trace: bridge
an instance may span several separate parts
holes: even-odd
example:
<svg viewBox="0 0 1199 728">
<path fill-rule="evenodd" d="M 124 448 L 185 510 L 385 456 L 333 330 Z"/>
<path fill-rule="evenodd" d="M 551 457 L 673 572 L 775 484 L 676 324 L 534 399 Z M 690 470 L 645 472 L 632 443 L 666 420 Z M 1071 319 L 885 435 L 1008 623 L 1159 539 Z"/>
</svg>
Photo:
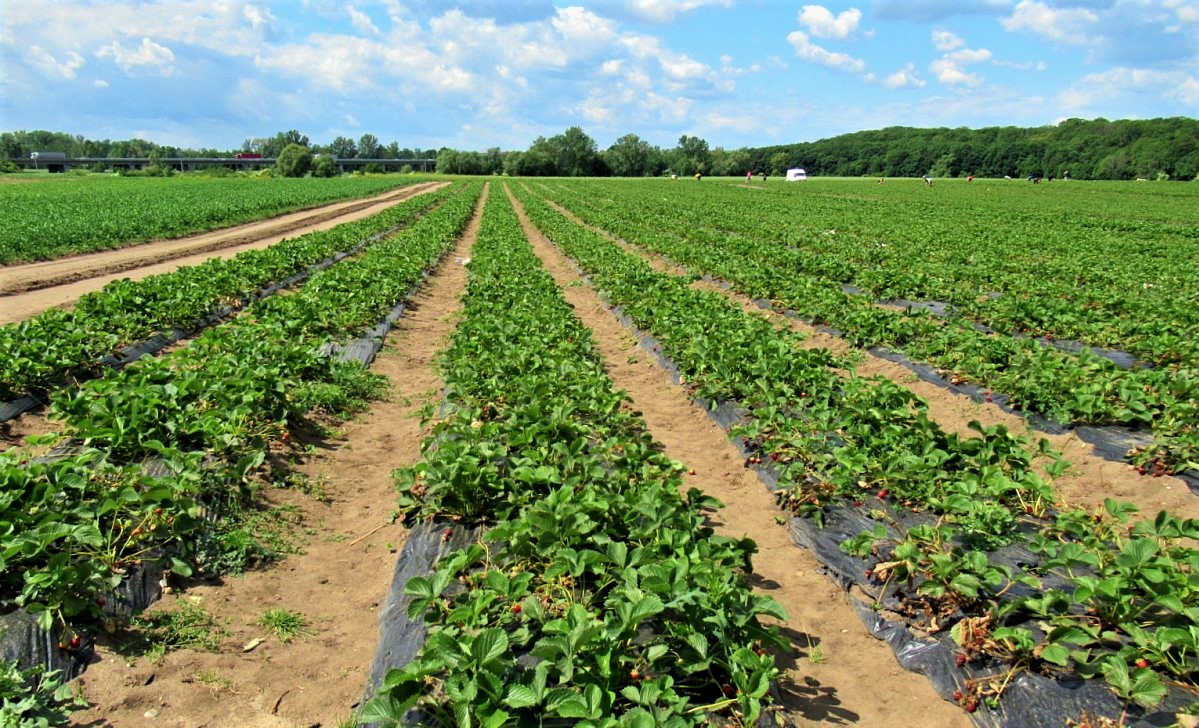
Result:
<svg viewBox="0 0 1199 728">
<path fill-rule="evenodd" d="M 21 157 L 8 160 L 24 169 L 47 169 L 58 172 L 63 172 L 73 167 L 90 167 L 101 164 L 110 169 L 141 169 L 152 164 L 149 157 L 70 157 L 63 159 L 34 159 Z M 160 157 L 157 161 L 159 165 L 171 167 L 180 171 L 193 171 L 204 168 L 225 167 L 239 171 L 248 171 L 273 167 L 277 161 L 275 157 L 248 158 L 229 157 L 213 158 L 188 157 Z M 341 172 L 360 170 L 373 163 L 385 171 L 398 171 L 406 165 L 415 171 L 426 172 L 435 171 L 436 159 L 334 159 Z"/>
</svg>

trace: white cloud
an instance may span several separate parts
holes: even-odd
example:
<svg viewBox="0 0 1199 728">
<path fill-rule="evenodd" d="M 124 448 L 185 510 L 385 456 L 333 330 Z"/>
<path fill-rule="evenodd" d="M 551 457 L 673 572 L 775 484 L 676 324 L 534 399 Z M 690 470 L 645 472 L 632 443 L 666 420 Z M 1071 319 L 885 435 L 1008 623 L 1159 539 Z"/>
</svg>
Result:
<svg viewBox="0 0 1199 728">
<path fill-rule="evenodd" d="M 351 5 L 345 8 L 350 18 L 352 26 L 362 34 L 367 35 L 376 36 L 380 34 L 379 30 L 374 24 L 370 16 Z"/>
<path fill-rule="evenodd" d="M 1023 71 L 1045 71 L 1047 67 L 1046 63 L 1043 61 L 1016 62 L 1003 60 L 995 60 L 991 63 L 996 66 L 1010 68 Z"/>
<path fill-rule="evenodd" d="M 971 49 L 966 46 L 966 41 L 951 32 L 935 29 L 932 33 L 932 42 L 935 48 L 944 52 L 942 56 L 930 63 L 929 69 L 936 75 L 938 81 L 944 85 L 973 87 L 981 85 L 983 81 L 982 77 L 965 69 L 966 66 L 991 60 L 993 53 L 986 49 Z"/>
<path fill-rule="evenodd" d="M 962 67 L 950 59 L 944 57 L 931 62 L 930 68 L 942 84 L 954 86 L 979 86 L 982 82 L 981 77 L 976 74 L 966 72 Z"/>
<path fill-rule="evenodd" d="M 955 50 L 962 47 L 966 44 L 964 40 L 952 32 L 943 30 L 934 30 L 932 36 L 933 44 L 936 49 L 940 51 L 947 52 Z"/>
<path fill-rule="evenodd" d="M 143 37 L 140 45 L 129 50 L 117 40 L 100 48 L 96 53 L 96 58 L 110 59 L 127 73 L 132 73 L 137 70 L 146 69 L 156 69 L 158 74 L 169 77 L 173 71 L 172 63 L 175 59 L 175 54 L 168 48 L 154 41 L 147 37 Z"/>
<path fill-rule="evenodd" d="M 626 34 L 619 39 L 619 43 L 634 60 L 642 62 L 632 69 L 628 78 L 646 81 L 652 79 L 649 71 L 655 68 L 662 74 L 661 82 L 667 91 L 678 92 L 685 90 L 726 92 L 732 90 L 731 81 L 722 78 L 709 66 L 686 55 L 665 48 L 657 37 L 640 34 Z"/>
<path fill-rule="evenodd" d="M 1167 99 L 1172 100 L 1184 105 L 1193 106 L 1199 104 L 1199 78 L 1192 76 L 1185 76 L 1175 85 L 1167 89 L 1164 95 Z"/>
<path fill-rule="evenodd" d="M 904 68 L 889 75 L 883 81 L 884 85 L 890 88 L 922 88 L 927 84 L 924 80 L 918 77 L 914 63 L 908 63 Z"/>
<path fill-rule="evenodd" d="M 616 27 L 613 21 L 603 18 L 580 7 L 558 8 L 551 24 L 564 41 L 571 43 L 582 43 L 590 45 L 609 43 L 616 35 Z"/>
<path fill-rule="evenodd" d="M 743 113 L 726 113 L 714 112 L 703 115 L 703 121 L 707 127 L 716 130 L 733 130 L 745 133 L 757 132 L 764 124 L 761 117 L 755 114 Z M 772 119 L 766 123 L 774 123 Z"/>
<path fill-rule="evenodd" d="M 731 0 L 631 0 L 629 9 L 642 18 L 650 21 L 663 23 L 672 21 L 681 15 L 685 14 L 702 7 L 711 6 L 730 7 L 732 4 Z"/>
<path fill-rule="evenodd" d="M 1193 24 L 1199 22 L 1199 4 L 1193 3 L 1186 0 L 1164 0 L 1162 4 L 1164 8 L 1174 11 L 1175 15 L 1178 21 L 1185 24 Z"/>
<path fill-rule="evenodd" d="M 1102 72 L 1087 75 L 1078 80 L 1071 88 L 1061 94 L 1062 104 L 1072 111 L 1087 110 L 1096 102 L 1107 103 L 1112 99 L 1121 95 L 1152 97 L 1185 107 L 1199 104 L 1199 78 L 1186 71 L 1173 71 L 1119 67 Z"/>
<path fill-rule="evenodd" d="M 4 22 L 9 29 L 46 38 L 42 44 L 56 53 L 55 45 L 60 49 L 103 46 L 110 47 L 113 42 L 127 43 L 142 37 L 150 37 L 165 45 L 185 44 L 215 51 L 222 55 L 252 56 L 275 31 L 277 20 L 268 8 L 239 0 L 216 2 L 209 0 L 162 0 L 153 3 L 143 2 L 46 2 L 42 0 L 2 0 Z M 55 28 L 54 34 L 42 34 L 40 28 Z"/>
<path fill-rule="evenodd" d="M 858 8 L 852 8 L 842 12 L 835 16 L 831 11 L 821 5 L 805 5 L 801 10 L 798 17 L 800 23 L 806 25 L 811 35 L 819 38 L 838 39 L 842 40 L 848 38 L 854 34 L 858 27 L 862 14 Z"/>
<path fill-rule="evenodd" d="M 269 9 L 264 9 L 252 4 L 243 5 L 242 14 L 245 20 L 249 23 L 251 28 L 256 31 L 262 31 L 271 30 L 276 22 L 276 19 Z"/>
<path fill-rule="evenodd" d="M 93 86 L 97 88 L 109 88 L 109 83 L 102 79 L 95 79 L 92 83 Z"/>
<path fill-rule="evenodd" d="M 818 45 L 812 43 L 808 35 L 802 31 L 794 31 L 787 36 L 787 41 L 794 47 L 796 55 L 804 60 L 838 70 L 853 73 L 863 73 L 866 68 L 866 62 L 844 53 L 830 51 Z"/>
<path fill-rule="evenodd" d="M 27 55 L 28 61 L 48 76 L 66 79 L 74 79 L 77 71 L 85 65 L 86 61 L 80 54 L 74 51 L 67 51 L 63 60 L 57 59 L 49 52 L 37 45 L 33 45 L 28 48 Z"/>
<path fill-rule="evenodd" d="M 1010 17 L 1001 19 L 1002 26 L 1009 31 L 1017 31 L 1024 30 L 1056 40 L 1073 44 L 1085 43 L 1088 39 L 1086 29 L 1099 19 L 1098 15 L 1087 8 L 1057 8 L 1032 0 L 1021 0 L 1014 9 Z"/>
</svg>

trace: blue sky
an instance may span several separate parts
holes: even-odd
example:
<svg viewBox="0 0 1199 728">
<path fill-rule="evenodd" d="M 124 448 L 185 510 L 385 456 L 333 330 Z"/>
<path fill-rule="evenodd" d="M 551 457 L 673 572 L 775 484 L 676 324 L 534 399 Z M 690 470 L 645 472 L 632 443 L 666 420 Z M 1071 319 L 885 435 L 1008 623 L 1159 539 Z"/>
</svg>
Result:
<svg viewBox="0 0 1199 728">
<path fill-rule="evenodd" d="M 535 139 L 578 125 L 604 148 L 627 132 L 669 148 L 685 133 L 726 148 L 806 141 L 885 126 L 1041 126 L 1072 118 L 1199 117 L 1199 0 L 878 0 L 820 5 L 780 0 L 493 0 L 163 0 L 159 2 L 0 0 L 0 130 L 51 129 L 96 138 L 141 138 L 181 146 L 236 148 L 245 139 L 296 128 L 318 143 L 366 133 L 413 148 L 524 149 Z"/>
</svg>

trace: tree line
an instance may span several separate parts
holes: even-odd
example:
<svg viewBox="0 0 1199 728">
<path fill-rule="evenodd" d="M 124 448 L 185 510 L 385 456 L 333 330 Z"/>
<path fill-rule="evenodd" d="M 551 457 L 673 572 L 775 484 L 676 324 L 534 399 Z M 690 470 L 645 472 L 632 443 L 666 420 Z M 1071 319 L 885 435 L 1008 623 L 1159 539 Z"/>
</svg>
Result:
<svg viewBox="0 0 1199 728">
<path fill-rule="evenodd" d="M 812 142 L 725 150 L 693 135 L 682 135 L 675 147 L 664 149 L 628 133 L 603 151 L 577 126 L 555 136 L 537 138 L 528 150 L 503 152 L 496 148 L 480 152 L 441 149 L 437 156 L 437 171 L 455 174 L 502 174 L 526 176 L 640 176 L 681 175 L 739 176 L 748 173 L 780 176 L 793 167 L 804 168 L 809 175 L 888 177 L 1061 177 L 1066 175 L 1078 179 L 1128 180 L 1137 178 L 1199 180 L 1199 119 L 1178 117 L 1144 120 L 1071 119 L 1047 127 L 927 128 L 894 127 L 853 133 Z"/>
<path fill-rule="evenodd" d="M 603 150 L 577 125 L 553 137 L 539 137 L 524 151 L 504 151 L 497 147 L 481 151 L 401 148 L 396 141 L 385 145 L 372 133 L 355 140 L 340 135 L 328 144 L 314 144 L 296 129 L 244 141 L 240 150 L 182 149 L 138 139 L 123 141 L 96 141 L 53 131 L 9 132 L 0 133 L 0 157 L 27 157 L 30 151 L 62 151 L 74 157 L 224 157 L 240 152 L 276 157 L 292 144 L 316 155 L 341 159 L 437 159 L 436 170 L 440 173 L 525 176 L 616 176 L 633 177 L 675 175 L 741 176 L 747 173 L 781 176 L 788 168 L 801 167 L 815 176 L 933 177 L 1060 177 L 1066 174 L 1077 179 L 1125 180 L 1134 178 L 1189 180 L 1199 179 L 1199 120 L 1183 117 L 1142 120 L 1071 119 L 1045 127 L 925 128 L 896 127 L 846 134 L 817 141 L 764 147 L 712 148 L 705 139 L 684 133 L 674 147 L 662 148 L 630 132 Z"/>
<path fill-rule="evenodd" d="M 1068 171 L 1071 178 L 1112 180 L 1149 179 L 1199 180 L 1199 120 L 1182 117 L 1143 120 L 1069 119 L 1056 125 L 1032 128 L 1007 127 L 926 129 L 895 127 L 854 133 L 808 143 L 764 147 L 753 150 L 754 164 L 776 170 L 790 166 L 804 166 L 809 174 L 833 176 L 912 177 L 928 174 L 937 177 L 1061 177 Z"/>
<path fill-rule="evenodd" d="M 339 159 L 435 159 L 439 150 L 402 147 L 395 140 L 385 145 L 374 134 L 364 133 L 357 141 L 340 135 L 327 144 L 315 144 L 305 135 L 296 130 L 281 131 L 272 136 L 245 139 L 238 149 L 194 148 L 163 145 L 143 139 L 117 140 L 90 140 L 80 135 L 40 130 L 28 131 L 13 131 L 0 133 L 0 158 L 27 158 L 33 151 L 53 151 L 66 153 L 69 157 L 118 158 L 179 157 L 212 158 L 231 157 L 239 153 L 260 154 L 264 157 L 275 158 L 290 144 L 297 144 L 306 148 L 313 154 L 331 155 Z"/>
</svg>

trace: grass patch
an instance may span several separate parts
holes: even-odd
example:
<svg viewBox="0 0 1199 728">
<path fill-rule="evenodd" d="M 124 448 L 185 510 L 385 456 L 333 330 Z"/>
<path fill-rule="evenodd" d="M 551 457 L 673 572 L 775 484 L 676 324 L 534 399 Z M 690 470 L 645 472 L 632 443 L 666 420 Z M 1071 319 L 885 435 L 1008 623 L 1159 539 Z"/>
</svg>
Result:
<svg viewBox="0 0 1199 728">
<path fill-rule="evenodd" d="M 153 662 L 159 661 L 169 652 L 181 649 L 215 652 L 219 646 L 221 639 L 228 634 L 214 617 L 198 601 L 180 600 L 176 608 L 142 615 L 133 620 L 131 626 L 147 646 L 144 655 Z"/>
<path fill-rule="evenodd" d="M 309 624 L 308 620 L 303 614 L 282 608 L 272 608 L 263 613 L 255 623 L 272 633 L 280 642 L 287 644 L 294 638 L 311 634 L 307 628 Z"/>
</svg>

